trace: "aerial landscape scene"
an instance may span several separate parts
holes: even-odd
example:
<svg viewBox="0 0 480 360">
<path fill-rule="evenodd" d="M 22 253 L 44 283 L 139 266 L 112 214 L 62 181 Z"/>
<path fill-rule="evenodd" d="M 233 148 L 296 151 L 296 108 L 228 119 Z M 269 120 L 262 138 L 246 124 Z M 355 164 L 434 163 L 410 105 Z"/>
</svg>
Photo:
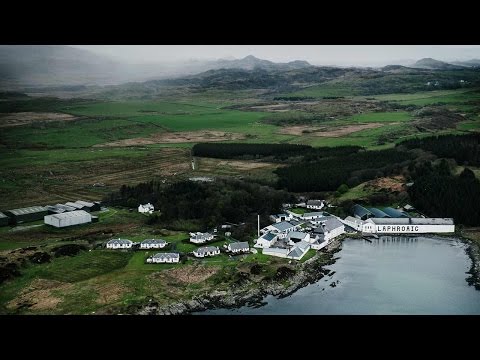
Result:
<svg viewBox="0 0 480 360">
<path fill-rule="evenodd" d="M 0 315 L 131 315 L 364 314 L 480 314 L 480 46 L 306 46 L 41 45 L 0 45 Z"/>
</svg>

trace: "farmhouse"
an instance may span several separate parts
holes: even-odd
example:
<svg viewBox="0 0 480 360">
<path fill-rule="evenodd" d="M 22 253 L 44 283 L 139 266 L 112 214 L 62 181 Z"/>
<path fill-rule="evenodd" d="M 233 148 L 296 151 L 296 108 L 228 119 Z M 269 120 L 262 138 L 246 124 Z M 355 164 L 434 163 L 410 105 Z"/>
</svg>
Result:
<svg viewBox="0 0 480 360">
<path fill-rule="evenodd" d="M 145 213 L 152 214 L 154 211 L 154 206 L 152 204 L 148 203 L 144 205 L 140 204 L 138 207 L 138 212 L 141 213 Z"/>
<path fill-rule="evenodd" d="M 1 212 L 0 213 L 0 226 L 5 226 L 9 224 L 9 219 L 6 215 Z"/>
<path fill-rule="evenodd" d="M 280 214 L 272 215 L 270 216 L 270 220 L 276 223 L 279 223 L 284 221 L 288 221 L 292 220 L 293 216 L 291 214 L 287 214 L 283 213 L 284 214 Z"/>
<path fill-rule="evenodd" d="M 33 207 L 21 208 L 6 211 L 6 215 L 12 217 L 15 223 L 29 222 L 33 221 L 42 220 L 45 215 L 48 215 L 48 211 L 46 207 L 40 206 L 31 206 Z"/>
<path fill-rule="evenodd" d="M 363 232 L 370 233 L 387 233 L 398 234 L 409 233 L 413 234 L 422 233 L 451 233 L 455 232 L 455 226 L 452 218 L 369 218 L 363 226 Z"/>
<path fill-rule="evenodd" d="M 273 233 L 265 233 L 257 239 L 255 244 L 254 247 L 261 248 L 270 248 L 278 239 L 278 235 Z"/>
<path fill-rule="evenodd" d="M 155 249 L 164 248 L 167 244 L 167 242 L 165 240 L 161 239 L 146 239 L 140 243 L 140 248 L 143 249 Z"/>
<path fill-rule="evenodd" d="M 59 214 L 55 214 L 49 215 L 44 216 L 44 223 L 55 227 L 60 228 L 81 224 L 90 223 L 92 219 L 91 215 L 87 212 L 83 210 L 78 210 L 76 211 L 71 211 Z"/>
<path fill-rule="evenodd" d="M 357 231 L 362 231 L 363 224 L 365 223 L 364 221 L 358 218 L 353 217 L 351 216 L 347 216 L 343 221 L 344 224 L 351 227 L 352 228 Z"/>
<path fill-rule="evenodd" d="M 344 233 L 345 231 L 345 225 L 336 218 L 332 216 L 328 218 L 320 224 L 320 226 L 314 230 L 314 234 L 323 238 L 328 241 Z"/>
<path fill-rule="evenodd" d="M 201 247 L 193 251 L 194 256 L 197 257 L 202 258 L 206 256 L 212 256 L 219 255 L 220 253 L 220 249 L 217 247 L 211 246 L 207 246 L 205 247 Z"/>
<path fill-rule="evenodd" d="M 190 233 L 190 242 L 198 244 L 205 243 L 214 239 L 214 235 L 213 235 L 209 233 L 202 233 L 199 232 L 195 233 Z"/>
<path fill-rule="evenodd" d="M 180 257 L 179 253 L 158 253 L 146 259 L 147 263 L 178 263 L 180 258 Z"/>
<path fill-rule="evenodd" d="M 241 253 L 241 252 L 245 253 L 250 251 L 249 245 L 248 242 L 234 242 L 236 243 L 232 243 L 228 244 L 227 249 L 233 253 Z"/>
<path fill-rule="evenodd" d="M 302 232 L 294 231 L 293 231 L 289 233 L 286 238 L 288 244 L 293 245 L 302 241 L 307 242 L 311 241 L 310 240 L 310 234 Z"/>
<path fill-rule="evenodd" d="M 128 249 L 132 248 L 133 242 L 130 240 L 126 239 L 122 239 L 118 238 L 120 239 L 113 239 L 107 242 L 106 247 L 109 249 Z"/>
<path fill-rule="evenodd" d="M 308 202 L 307 200 L 306 207 L 308 209 L 312 209 L 319 210 L 323 208 L 324 206 L 324 201 L 322 200 L 309 200 Z"/>
</svg>

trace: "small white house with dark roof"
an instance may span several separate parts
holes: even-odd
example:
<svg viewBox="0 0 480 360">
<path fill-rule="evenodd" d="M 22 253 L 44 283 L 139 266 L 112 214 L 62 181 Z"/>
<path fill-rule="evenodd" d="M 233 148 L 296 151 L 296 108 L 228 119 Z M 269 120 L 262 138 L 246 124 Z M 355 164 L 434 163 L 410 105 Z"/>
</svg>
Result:
<svg viewBox="0 0 480 360">
<path fill-rule="evenodd" d="M 165 240 L 161 239 L 146 239 L 140 243 L 140 248 L 143 249 L 157 249 L 164 248 L 167 244 L 167 242 Z"/>
<path fill-rule="evenodd" d="M 311 209 L 319 210 L 323 208 L 324 206 L 324 201 L 322 200 L 308 200 L 306 204 L 306 208 Z"/>
<path fill-rule="evenodd" d="M 111 249 L 128 249 L 132 248 L 133 242 L 130 240 L 126 239 L 122 239 L 118 238 L 120 239 L 113 239 L 107 242 L 106 247 L 106 248 Z"/>
<path fill-rule="evenodd" d="M 196 257 L 202 258 L 208 256 L 215 256 L 220 254 L 220 250 L 218 247 L 210 246 L 204 246 L 206 247 L 201 247 L 193 251 L 193 255 Z"/>
<path fill-rule="evenodd" d="M 197 244 L 200 244 L 205 243 L 214 239 L 214 235 L 213 235 L 209 233 L 204 233 L 198 232 L 196 233 L 190 233 L 190 242 Z"/>
<path fill-rule="evenodd" d="M 250 248 L 248 242 L 234 242 L 236 243 L 231 243 L 227 245 L 227 250 L 232 252 L 233 253 L 245 253 L 250 251 Z"/>
<path fill-rule="evenodd" d="M 149 263 L 178 263 L 180 258 L 179 253 L 158 253 L 154 255 L 148 258 L 147 258 L 146 262 Z"/>
<path fill-rule="evenodd" d="M 278 239 L 278 234 L 267 232 L 258 238 L 255 242 L 255 243 L 254 247 L 259 248 L 270 248 Z"/>
</svg>

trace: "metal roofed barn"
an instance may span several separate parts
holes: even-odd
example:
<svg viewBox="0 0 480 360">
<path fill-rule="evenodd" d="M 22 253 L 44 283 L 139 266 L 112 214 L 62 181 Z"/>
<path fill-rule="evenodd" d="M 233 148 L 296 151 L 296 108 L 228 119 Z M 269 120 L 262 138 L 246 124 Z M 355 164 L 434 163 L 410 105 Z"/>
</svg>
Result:
<svg viewBox="0 0 480 360">
<path fill-rule="evenodd" d="M 409 217 L 408 215 L 403 212 L 393 208 L 389 207 L 385 207 L 382 211 L 386 214 L 393 218 L 402 218 Z"/>
<path fill-rule="evenodd" d="M 370 208 L 368 209 L 372 214 L 373 212 L 374 217 L 379 218 L 389 218 L 390 216 L 384 212 L 376 208 Z"/>
<path fill-rule="evenodd" d="M 0 214 L 0 226 L 5 226 L 9 224 L 9 217 L 4 214 L 1 211 Z"/>
<path fill-rule="evenodd" d="M 29 222 L 33 221 L 42 220 L 44 216 L 48 214 L 47 208 L 42 206 L 30 206 L 32 207 L 20 208 L 6 211 L 6 214 L 9 215 L 9 213 L 16 223 L 25 222 Z"/>
</svg>

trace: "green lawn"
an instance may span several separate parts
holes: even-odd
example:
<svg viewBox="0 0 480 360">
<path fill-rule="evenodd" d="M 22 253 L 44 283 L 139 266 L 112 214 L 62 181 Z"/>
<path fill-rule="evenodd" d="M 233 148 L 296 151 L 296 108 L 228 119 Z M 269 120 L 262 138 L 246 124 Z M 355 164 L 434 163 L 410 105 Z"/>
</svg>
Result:
<svg viewBox="0 0 480 360">
<path fill-rule="evenodd" d="M 365 190 L 365 183 L 363 183 L 359 185 L 350 189 L 345 193 L 340 196 L 340 197 L 336 199 L 339 201 L 354 200 L 362 198 L 364 198 L 370 195 L 372 193 L 369 191 Z"/>
<path fill-rule="evenodd" d="M 303 214 L 310 211 L 308 210 L 310 209 L 302 208 L 296 207 L 298 208 L 293 208 L 289 210 L 293 212 L 294 212 L 294 213 L 302 215 Z"/>
<path fill-rule="evenodd" d="M 373 96 L 375 99 L 385 101 L 395 101 L 403 104 L 423 106 L 438 103 L 444 103 L 448 104 L 453 103 L 462 103 L 467 101 L 480 100 L 480 92 L 470 89 L 459 89 L 455 90 L 447 90 L 433 91 L 419 92 L 411 94 L 395 94 L 377 95 Z"/>
</svg>

